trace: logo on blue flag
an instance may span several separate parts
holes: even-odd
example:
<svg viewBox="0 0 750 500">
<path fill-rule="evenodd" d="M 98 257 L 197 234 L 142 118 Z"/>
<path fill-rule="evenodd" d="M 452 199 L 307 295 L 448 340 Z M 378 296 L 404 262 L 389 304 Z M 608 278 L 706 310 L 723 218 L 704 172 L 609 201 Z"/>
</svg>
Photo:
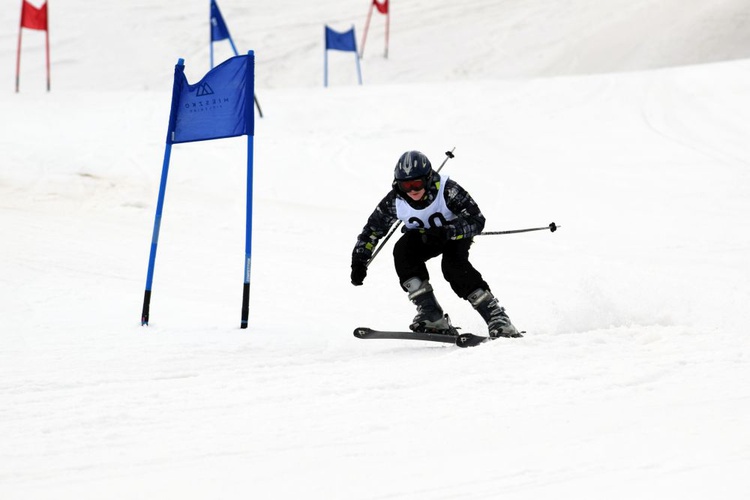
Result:
<svg viewBox="0 0 750 500">
<path fill-rule="evenodd" d="M 196 91 L 196 95 L 199 96 L 213 95 L 214 93 L 208 83 L 204 83 L 199 85 Z"/>
<path fill-rule="evenodd" d="M 184 66 L 176 66 L 173 94 L 171 129 L 167 139 L 171 143 L 179 143 L 248 135 L 254 135 L 253 95 L 254 69 L 247 56 L 235 56 L 214 68 L 195 84 L 189 84 L 184 74 Z"/>
<path fill-rule="evenodd" d="M 210 8 L 211 20 L 211 41 L 218 41 L 230 38 L 229 32 L 226 24 L 215 0 L 212 0 Z"/>
<path fill-rule="evenodd" d="M 354 29 L 353 27 L 349 30 L 345 32 L 338 32 L 333 30 L 327 26 L 325 26 L 325 31 L 326 49 L 331 50 L 335 50 L 357 52 L 355 38 Z"/>
</svg>

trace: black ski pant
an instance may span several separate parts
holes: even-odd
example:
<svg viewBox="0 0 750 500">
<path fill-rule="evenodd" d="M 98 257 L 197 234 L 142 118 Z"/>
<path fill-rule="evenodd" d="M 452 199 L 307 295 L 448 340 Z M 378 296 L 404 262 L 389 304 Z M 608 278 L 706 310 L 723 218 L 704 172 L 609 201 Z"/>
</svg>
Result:
<svg viewBox="0 0 750 500">
<path fill-rule="evenodd" d="M 470 294 L 480 288 L 489 291 L 489 287 L 480 274 L 469 261 L 469 250 L 473 240 L 469 239 L 439 241 L 435 240 L 423 241 L 423 235 L 417 231 L 407 231 L 396 243 L 393 251 L 395 267 L 402 289 L 404 282 L 411 278 L 417 277 L 423 281 L 429 279 L 429 273 L 425 262 L 435 257 L 442 255 L 441 268 L 443 276 L 457 295 L 466 300 Z"/>
</svg>

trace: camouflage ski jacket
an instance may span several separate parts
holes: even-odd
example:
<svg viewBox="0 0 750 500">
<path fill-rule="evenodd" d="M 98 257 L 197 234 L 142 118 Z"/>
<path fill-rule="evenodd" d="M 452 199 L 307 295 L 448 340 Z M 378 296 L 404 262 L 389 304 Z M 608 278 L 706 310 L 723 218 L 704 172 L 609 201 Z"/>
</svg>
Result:
<svg viewBox="0 0 750 500">
<path fill-rule="evenodd" d="M 382 199 L 370 216 L 362 231 L 358 236 L 353 252 L 353 260 L 365 262 L 369 260 L 380 239 L 384 237 L 393 224 L 398 221 L 397 208 L 397 199 L 400 198 L 417 210 L 424 209 L 433 203 L 440 190 L 441 176 L 436 173 L 433 177 L 431 184 L 423 200 L 415 202 L 406 195 L 400 192 L 396 186 Z M 446 228 L 448 237 L 453 240 L 471 238 L 481 233 L 485 224 L 485 219 L 478 206 L 468 192 L 453 180 L 447 179 L 445 183 L 444 196 L 447 207 L 456 217 L 441 224 Z"/>
</svg>

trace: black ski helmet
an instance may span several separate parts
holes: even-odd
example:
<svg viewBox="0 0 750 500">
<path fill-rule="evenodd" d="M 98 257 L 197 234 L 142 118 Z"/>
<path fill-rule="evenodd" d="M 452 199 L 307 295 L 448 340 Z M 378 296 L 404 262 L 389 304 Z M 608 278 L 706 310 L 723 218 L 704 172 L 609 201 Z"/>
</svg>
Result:
<svg viewBox="0 0 750 500">
<path fill-rule="evenodd" d="M 400 181 L 420 178 L 424 178 L 429 185 L 433 175 L 433 172 L 431 164 L 428 158 L 421 151 L 412 150 L 402 154 L 398 161 L 394 171 L 394 183 Z"/>
</svg>

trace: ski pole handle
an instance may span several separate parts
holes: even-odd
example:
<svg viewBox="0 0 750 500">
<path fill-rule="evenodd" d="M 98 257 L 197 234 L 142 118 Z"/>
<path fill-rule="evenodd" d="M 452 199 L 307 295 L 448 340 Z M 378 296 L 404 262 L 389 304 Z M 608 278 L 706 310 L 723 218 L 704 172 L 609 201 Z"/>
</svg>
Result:
<svg viewBox="0 0 750 500">
<path fill-rule="evenodd" d="M 446 157 L 436 171 L 437 172 L 439 173 L 448 160 L 449 159 L 454 157 L 453 151 L 455 150 L 455 147 L 450 150 L 445 152 Z"/>
<path fill-rule="evenodd" d="M 399 220 L 392 228 L 382 241 L 380 245 L 375 249 L 371 257 L 365 264 L 367 268 L 393 234 L 398 228 L 401 224 L 403 222 Z M 455 149 L 455 147 L 448 151 L 445 152 L 446 157 L 436 171 L 438 174 L 449 159 L 454 158 L 453 152 Z"/>
<path fill-rule="evenodd" d="M 478 236 L 487 235 L 499 235 L 519 233 L 527 232 L 544 230 L 548 230 L 554 232 L 561 226 L 557 225 L 553 222 L 548 225 L 549 226 L 534 228 L 522 229 L 502 231 L 489 231 L 480 233 Z"/>
</svg>

